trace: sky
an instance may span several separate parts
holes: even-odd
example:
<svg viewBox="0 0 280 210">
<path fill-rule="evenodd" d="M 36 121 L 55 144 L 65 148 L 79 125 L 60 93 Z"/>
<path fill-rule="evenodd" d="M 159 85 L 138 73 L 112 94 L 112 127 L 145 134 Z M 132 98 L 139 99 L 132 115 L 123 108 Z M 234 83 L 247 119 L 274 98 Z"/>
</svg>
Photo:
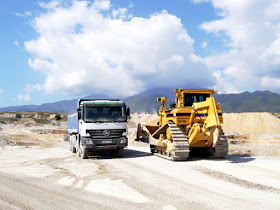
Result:
<svg viewBox="0 0 280 210">
<path fill-rule="evenodd" d="M 177 88 L 201 88 L 214 89 L 221 93 L 238 93 L 246 91 L 268 90 L 280 94 L 280 0 L 259 1 L 255 0 L 107 0 L 41 0 L 10 0 L 0 2 L 0 69 L 1 73 L 0 82 L 0 107 L 33 104 L 39 104 L 77 98 L 93 94 L 102 94 L 117 98 L 124 98 L 151 89 L 160 87 Z"/>
</svg>

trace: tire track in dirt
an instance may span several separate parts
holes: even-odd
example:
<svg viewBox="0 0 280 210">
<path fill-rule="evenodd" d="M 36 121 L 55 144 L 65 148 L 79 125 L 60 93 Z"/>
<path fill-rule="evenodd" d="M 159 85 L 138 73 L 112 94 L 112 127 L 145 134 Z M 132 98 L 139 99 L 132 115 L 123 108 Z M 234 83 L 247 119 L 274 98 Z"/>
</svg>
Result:
<svg viewBox="0 0 280 210">
<path fill-rule="evenodd" d="M 178 179 L 170 179 L 170 176 L 168 174 L 164 174 L 154 169 L 154 170 L 145 167 L 144 165 L 129 161 L 124 158 L 120 158 L 117 165 L 109 163 L 108 168 L 109 177 L 113 180 L 121 180 L 127 185 L 151 200 L 152 204 L 157 206 L 156 208 L 151 206 L 150 205 L 151 209 L 159 209 L 164 207 L 162 206 L 172 205 L 172 207 L 180 209 L 212 209 L 208 206 L 204 206 L 203 202 L 194 201 L 191 196 L 189 197 L 185 197 L 184 183 Z M 190 190 L 191 186 L 188 186 L 187 189 Z M 177 185 L 181 186 L 179 190 Z M 193 190 L 197 190 L 196 186 Z M 151 187 L 151 182 L 152 184 L 153 187 Z"/>
<path fill-rule="evenodd" d="M 92 174 L 88 174 L 84 176 L 83 176 L 78 172 L 79 170 L 77 167 L 75 170 L 75 166 L 71 167 L 71 165 L 66 165 L 69 164 L 73 164 L 71 163 L 79 164 L 80 161 L 83 164 L 85 164 L 85 160 L 81 160 L 77 158 L 70 156 L 71 157 L 55 158 L 50 158 L 44 159 L 39 162 L 42 165 L 46 165 L 58 171 L 46 177 L 49 179 L 52 179 L 53 182 L 56 182 L 63 178 L 68 177 L 74 178 L 74 180 L 71 185 L 73 187 L 77 186 L 77 184 L 81 181 L 83 182 L 83 186 L 87 184 L 93 179 L 93 174 L 95 178 L 98 175 L 102 175 L 107 173 L 105 166 L 100 163 L 100 162 L 93 159 L 86 160 L 88 161 L 89 166 L 93 167 L 92 170 Z M 72 162 L 68 160 L 73 159 Z"/>
<path fill-rule="evenodd" d="M 194 169 L 202 173 L 212 177 L 216 179 L 221 180 L 228 182 L 244 187 L 251 189 L 259 190 L 267 192 L 268 191 L 273 193 L 280 194 L 280 189 L 268 186 L 247 181 L 236 177 L 222 172 L 213 170 L 208 168 L 202 167 L 194 167 Z"/>
<path fill-rule="evenodd" d="M 64 192 L 66 191 L 59 191 L 59 189 L 54 186 L 50 185 L 45 186 L 41 184 L 44 181 L 37 183 L 33 179 L 31 183 L 28 179 L 24 180 L 20 178 L 12 177 L 8 174 L 0 173 L 0 199 L 7 203 L 4 207 L 7 206 L 22 209 L 90 209 L 88 208 L 97 209 L 107 209 L 106 204 L 102 204 L 97 200 L 93 200 L 93 199 L 89 201 L 81 197 L 77 197 L 74 191 Z"/>
</svg>

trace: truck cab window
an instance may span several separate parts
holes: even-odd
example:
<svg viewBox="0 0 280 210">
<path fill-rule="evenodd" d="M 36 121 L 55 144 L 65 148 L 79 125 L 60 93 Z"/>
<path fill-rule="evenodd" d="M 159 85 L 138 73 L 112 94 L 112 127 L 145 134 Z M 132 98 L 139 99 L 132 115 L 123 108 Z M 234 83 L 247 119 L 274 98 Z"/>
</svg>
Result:
<svg viewBox="0 0 280 210">
<path fill-rule="evenodd" d="M 109 120 L 117 121 L 125 121 L 127 120 L 126 115 L 126 111 L 124 106 L 107 106 L 105 105 L 101 106 L 89 105 L 85 105 L 84 109 L 85 115 L 84 121 L 111 121 Z"/>
</svg>

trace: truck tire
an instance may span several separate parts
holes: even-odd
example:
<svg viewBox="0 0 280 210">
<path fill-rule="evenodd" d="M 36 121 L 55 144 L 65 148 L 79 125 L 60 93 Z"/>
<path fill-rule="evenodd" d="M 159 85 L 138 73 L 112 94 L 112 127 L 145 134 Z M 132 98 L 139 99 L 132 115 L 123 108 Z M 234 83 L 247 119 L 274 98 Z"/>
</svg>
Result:
<svg viewBox="0 0 280 210">
<path fill-rule="evenodd" d="M 72 142 L 72 153 L 76 153 L 76 151 L 77 153 L 76 148 Z"/>
<path fill-rule="evenodd" d="M 88 159 L 88 150 L 82 147 L 81 150 L 81 155 L 82 159 Z"/>
<path fill-rule="evenodd" d="M 122 156 L 123 150 L 125 148 L 121 147 L 116 148 L 118 149 L 113 150 L 113 157 L 121 157 Z"/>
<path fill-rule="evenodd" d="M 83 147 L 81 143 L 80 142 L 79 156 L 83 159 L 88 159 L 88 150 Z"/>
<path fill-rule="evenodd" d="M 72 151 L 72 153 L 76 153 L 76 149 L 74 145 L 73 138 L 75 137 L 71 136 L 70 137 L 69 141 L 70 151 Z"/>
</svg>

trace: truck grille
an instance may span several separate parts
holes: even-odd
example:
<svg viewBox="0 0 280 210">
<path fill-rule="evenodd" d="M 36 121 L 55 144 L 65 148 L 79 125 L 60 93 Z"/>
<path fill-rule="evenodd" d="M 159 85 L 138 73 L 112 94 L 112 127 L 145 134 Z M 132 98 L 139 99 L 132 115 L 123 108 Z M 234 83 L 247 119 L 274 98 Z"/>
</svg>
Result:
<svg viewBox="0 0 280 210">
<path fill-rule="evenodd" d="M 121 138 L 123 132 L 125 132 L 125 129 L 113 129 L 115 130 L 110 129 L 106 130 L 107 129 L 104 129 L 100 130 L 88 130 L 85 132 L 89 133 L 92 139 L 106 139 L 111 138 L 109 139 L 116 138 Z"/>
</svg>

